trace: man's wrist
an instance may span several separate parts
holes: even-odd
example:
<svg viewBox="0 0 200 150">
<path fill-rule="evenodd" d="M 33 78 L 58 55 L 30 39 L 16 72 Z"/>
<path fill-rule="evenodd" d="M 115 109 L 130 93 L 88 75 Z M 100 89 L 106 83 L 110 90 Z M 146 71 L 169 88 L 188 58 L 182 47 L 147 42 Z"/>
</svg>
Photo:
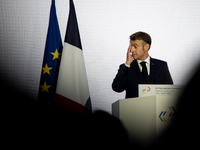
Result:
<svg viewBox="0 0 200 150">
<path fill-rule="evenodd" d="M 127 64 L 127 62 L 125 62 L 125 66 L 129 68 L 130 68 L 130 64 Z"/>
</svg>

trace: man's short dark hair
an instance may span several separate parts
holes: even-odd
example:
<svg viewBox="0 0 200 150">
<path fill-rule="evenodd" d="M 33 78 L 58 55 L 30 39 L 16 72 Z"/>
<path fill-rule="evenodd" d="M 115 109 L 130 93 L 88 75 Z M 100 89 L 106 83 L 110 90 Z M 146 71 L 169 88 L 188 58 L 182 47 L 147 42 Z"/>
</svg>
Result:
<svg viewBox="0 0 200 150">
<path fill-rule="evenodd" d="M 133 34 L 130 36 L 130 40 L 134 40 L 132 41 L 137 40 L 143 40 L 144 41 L 143 46 L 147 44 L 148 42 L 149 46 L 149 50 L 150 49 L 151 43 L 152 42 L 151 39 L 150 35 L 144 32 L 138 31 L 140 32 L 137 32 Z"/>
</svg>

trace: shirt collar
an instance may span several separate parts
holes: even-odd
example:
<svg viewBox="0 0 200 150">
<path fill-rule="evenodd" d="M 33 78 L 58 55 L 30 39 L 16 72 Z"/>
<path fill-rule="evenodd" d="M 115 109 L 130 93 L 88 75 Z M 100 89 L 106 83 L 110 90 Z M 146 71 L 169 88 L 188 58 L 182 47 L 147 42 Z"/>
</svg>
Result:
<svg viewBox="0 0 200 150">
<path fill-rule="evenodd" d="M 150 64 L 150 56 L 148 56 L 144 61 L 145 63 L 146 62 L 148 64 Z M 142 61 L 143 62 L 142 60 L 137 60 L 137 61 L 139 65 Z"/>
</svg>

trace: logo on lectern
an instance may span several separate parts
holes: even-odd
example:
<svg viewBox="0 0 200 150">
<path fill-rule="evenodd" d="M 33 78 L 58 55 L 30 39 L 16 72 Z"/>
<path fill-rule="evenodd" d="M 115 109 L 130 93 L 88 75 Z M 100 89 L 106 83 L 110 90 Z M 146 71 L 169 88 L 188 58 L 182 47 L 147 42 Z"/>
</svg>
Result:
<svg viewBox="0 0 200 150">
<path fill-rule="evenodd" d="M 161 111 L 160 115 L 159 116 L 160 120 L 163 122 L 167 122 L 166 118 L 173 117 L 175 116 L 176 112 L 175 108 L 172 106 L 167 108 L 171 109 L 170 110 L 170 112 L 168 111 Z M 169 115 L 165 114 L 168 112 L 169 112 Z"/>
<path fill-rule="evenodd" d="M 151 91 L 151 88 L 149 87 L 145 88 L 147 89 L 142 89 L 142 93 L 145 94 L 146 94 L 146 93 Z"/>
</svg>

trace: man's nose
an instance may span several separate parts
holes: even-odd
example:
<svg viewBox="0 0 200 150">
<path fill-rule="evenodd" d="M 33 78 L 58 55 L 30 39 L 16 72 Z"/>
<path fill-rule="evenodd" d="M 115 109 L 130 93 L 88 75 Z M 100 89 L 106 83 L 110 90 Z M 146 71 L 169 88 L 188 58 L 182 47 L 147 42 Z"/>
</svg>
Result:
<svg viewBox="0 0 200 150">
<path fill-rule="evenodd" d="M 135 50 L 134 46 L 131 47 L 131 52 L 134 52 Z"/>
</svg>

